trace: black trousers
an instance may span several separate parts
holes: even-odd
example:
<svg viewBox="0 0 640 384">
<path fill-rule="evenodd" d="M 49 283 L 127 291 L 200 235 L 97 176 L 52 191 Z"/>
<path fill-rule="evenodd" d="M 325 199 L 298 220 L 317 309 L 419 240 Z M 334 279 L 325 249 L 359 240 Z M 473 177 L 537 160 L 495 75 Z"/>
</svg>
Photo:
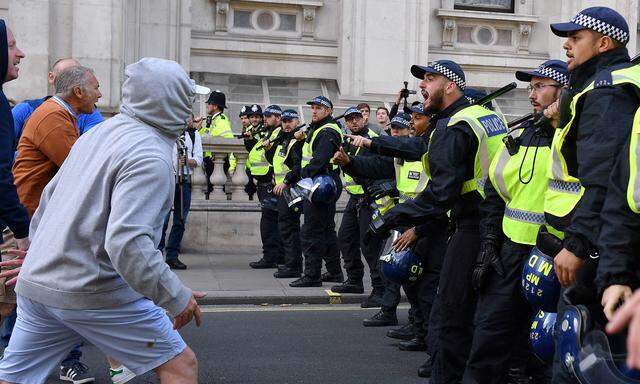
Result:
<svg viewBox="0 0 640 384">
<path fill-rule="evenodd" d="M 291 270 L 298 271 L 302 271 L 302 253 L 300 237 L 300 225 L 301 207 L 297 206 L 290 208 L 282 195 L 278 199 L 278 221 L 280 232 L 284 247 L 284 260 L 285 267 Z"/>
<path fill-rule="evenodd" d="M 519 354 L 525 351 L 532 354 L 528 341 L 522 337 L 523 332 L 527 332 L 530 327 L 533 314 L 533 310 L 522 293 L 521 284 L 522 269 L 533 247 L 506 240 L 501 249 L 500 256 L 505 273 L 503 278 L 493 271 L 487 286 L 479 293 L 478 302 L 475 318 L 475 328 L 472 346 L 463 379 L 464 384 L 500 384 L 507 383 L 512 354 Z"/>
<path fill-rule="evenodd" d="M 379 257 L 384 245 L 384 239 L 377 237 L 370 236 L 365 240 L 365 236 L 372 218 L 373 210 L 368 203 L 362 201 L 362 197 L 351 195 L 345 208 L 338 234 L 338 243 L 344 264 L 349 280 L 362 284 L 364 273 L 364 265 L 361 259 L 361 251 L 369 267 L 371 279 L 372 287 L 382 290 L 384 287 L 384 283 L 380 273 L 379 265 Z"/>
<path fill-rule="evenodd" d="M 445 218 L 440 225 L 434 225 L 432 229 L 427 236 L 418 239 L 413 249 L 415 254 L 423 261 L 423 272 L 419 277 L 417 281 L 412 284 L 407 284 L 405 290 L 408 299 L 414 308 L 414 322 L 417 329 L 417 337 L 421 339 L 425 339 L 431 330 L 429 318 L 432 311 L 438 288 L 444 258 L 447 247 L 447 222 Z M 434 324 L 434 328 L 438 326 Z"/>
<path fill-rule="evenodd" d="M 280 233 L 278 219 L 277 198 L 272 191 L 273 185 L 265 183 L 259 183 L 257 187 L 258 196 L 261 206 L 260 231 L 263 250 L 263 258 L 270 263 L 280 263 L 284 262 L 284 248 L 282 239 Z"/>
<path fill-rule="evenodd" d="M 314 204 L 305 199 L 303 204 L 304 220 L 301 235 L 301 241 L 304 257 L 304 274 L 313 279 L 320 279 L 321 274 L 322 260 L 324 260 L 326 265 L 327 271 L 333 274 L 337 274 L 341 272 L 340 255 L 335 227 L 335 221 L 336 201 L 326 204 Z M 342 186 L 339 178 L 334 177 L 338 192 L 335 200 L 337 201 L 342 191 Z"/>
<path fill-rule="evenodd" d="M 432 383 L 460 383 L 470 351 L 473 335 L 473 321 L 477 300 L 477 296 L 471 284 L 471 277 L 476 258 L 479 251 L 480 237 L 477 223 L 458 225 L 448 244 L 442 267 L 438 289 L 438 295 L 435 306 L 432 310 L 437 312 L 430 315 L 437 321 L 438 343 L 437 350 L 434 354 L 434 369 Z"/>
</svg>

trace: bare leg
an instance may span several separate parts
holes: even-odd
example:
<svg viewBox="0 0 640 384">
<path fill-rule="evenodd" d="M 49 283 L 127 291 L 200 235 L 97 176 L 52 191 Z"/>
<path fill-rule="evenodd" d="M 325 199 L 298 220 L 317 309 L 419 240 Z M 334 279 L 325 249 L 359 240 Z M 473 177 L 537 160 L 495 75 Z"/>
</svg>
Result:
<svg viewBox="0 0 640 384">
<path fill-rule="evenodd" d="M 119 368 L 122 364 L 116 360 L 108 356 L 106 358 L 110 367 L 113 369 Z"/>
<path fill-rule="evenodd" d="M 193 351 L 187 346 L 185 350 L 175 357 L 155 369 L 155 371 L 158 375 L 162 384 L 197 384 L 198 380 L 198 374 L 197 359 Z"/>
</svg>

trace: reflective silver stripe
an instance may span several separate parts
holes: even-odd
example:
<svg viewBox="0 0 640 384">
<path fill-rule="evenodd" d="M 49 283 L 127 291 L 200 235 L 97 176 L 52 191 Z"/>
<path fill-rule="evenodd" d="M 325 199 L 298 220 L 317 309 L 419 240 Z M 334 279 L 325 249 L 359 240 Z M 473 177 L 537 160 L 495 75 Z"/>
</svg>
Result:
<svg viewBox="0 0 640 384">
<path fill-rule="evenodd" d="M 640 136 L 640 132 L 637 132 L 634 128 L 634 132 L 632 132 L 633 137 L 631 143 L 635 148 L 635 159 L 630 160 L 635 162 L 635 173 L 633 167 L 631 167 L 630 172 L 633 172 L 630 177 L 633 181 L 633 202 L 635 207 L 634 211 L 636 212 L 640 211 L 640 178 L 638 174 L 640 170 L 640 146 L 638 142 L 638 136 Z"/>
<path fill-rule="evenodd" d="M 495 164 L 495 168 L 493 174 L 496 186 L 503 198 L 510 201 L 511 197 L 507 188 L 506 183 L 504 177 L 504 171 L 511 157 L 506 147 L 504 147 L 498 156 Z"/>
<path fill-rule="evenodd" d="M 483 178 L 487 178 L 491 160 L 487 140 L 487 135 L 485 129 L 479 125 L 477 119 L 466 117 L 462 117 L 457 121 L 464 121 L 468 123 L 475 133 L 479 141 L 478 146 L 478 151 L 480 166 Z M 484 182 L 481 189 L 480 183 L 478 183 L 478 187 L 481 192 L 483 190 Z"/>
<path fill-rule="evenodd" d="M 303 156 L 302 159 L 304 161 L 309 162 L 311 161 L 313 157 L 311 156 Z"/>
<path fill-rule="evenodd" d="M 549 181 L 548 188 L 552 190 L 578 195 L 581 191 L 581 184 L 578 182 L 570 182 L 559 180 L 553 179 Z"/>
<path fill-rule="evenodd" d="M 399 196 L 399 200 L 403 202 L 406 201 L 410 200 L 414 198 L 414 196 L 411 196 L 406 194 L 400 193 Z"/>
<path fill-rule="evenodd" d="M 485 185 L 487 180 L 486 178 L 481 178 L 483 179 L 477 179 L 476 181 L 478 189 L 478 191 L 483 192 L 484 190 Z"/>
<path fill-rule="evenodd" d="M 527 223 L 541 225 L 545 224 L 545 217 L 543 213 L 540 213 L 511 208 L 507 206 L 505 209 L 505 216 L 513 220 Z"/>
<path fill-rule="evenodd" d="M 271 165 L 267 162 L 252 162 L 251 165 L 253 167 L 268 167 Z"/>
</svg>

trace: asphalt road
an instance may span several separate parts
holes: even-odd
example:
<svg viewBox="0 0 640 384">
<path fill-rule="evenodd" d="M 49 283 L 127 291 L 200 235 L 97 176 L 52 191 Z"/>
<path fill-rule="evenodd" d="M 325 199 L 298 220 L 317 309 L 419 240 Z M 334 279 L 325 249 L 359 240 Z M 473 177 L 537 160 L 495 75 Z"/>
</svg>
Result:
<svg viewBox="0 0 640 384">
<path fill-rule="evenodd" d="M 417 377 L 417 368 L 425 361 L 425 353 L 399 351 L 395 340 L 384 337 L 388 328 L 366 328 L 361 325 L 361 320 L 375 313 L 374 309 L 365 310 L 353 305 L 320 306 L 298 305 L 290 307 L 271 306 L 205 307 L 204 324 L 199 329 L 191 325 L 182 331 L 182 335 L 199 358 L 199 383 L 244 384 L 255 383 L 299 384 L 341 383 L 365 384 L 389 383 L 398 384 L 429 383 L 424 379 Z M 106 370 L 106 360 L 94 346 L 83 347 L 85 355 L 82 360 L 91 367 L 98 383 L 110 383 Z M 130 381 L 135 384 L 159 382 L 154 374 L 149 373 Z M 406 322 L 406 307 L 398 310 L 401 324 Z M 54 373 L 46 383 L 60 383 Z"/>
</svg>

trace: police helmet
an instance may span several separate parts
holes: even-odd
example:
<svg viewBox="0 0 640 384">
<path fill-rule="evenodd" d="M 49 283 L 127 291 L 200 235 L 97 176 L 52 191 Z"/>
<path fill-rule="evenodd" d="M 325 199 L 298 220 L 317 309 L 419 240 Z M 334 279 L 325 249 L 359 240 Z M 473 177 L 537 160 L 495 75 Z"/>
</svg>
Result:
<svg viewBox="0 0 640 384">
<path fill-rule="evenodd" d="M 335 182 L 332 177 L 324 174 L 322 174 L 314 177 L 313 179 L 307 178 L 300 180 L 297 184 L 297 189 L 298 193 L 314 204 L 325 204 L 334 201 L 336 197 L 337 189 Z"/>
<path fill-rule="evenodd" d="M 534 309 L 541 309 L 547 312 L 557 312 L 557 305 L 560 295 L 560 284 L 555 272 L 553 259 L 541 251 L 535 246 L 531 252 L 529 257 L 523 268 L 522 275 L 522 287 L 524 295 Z"/>
<path fill-rule="evenodd" d="M 410 248 L 399 252 L 392 251 L 391 253 L 384 255 L 380 257 L 381 265 L 380 269 L 385 278 L 393 282 L 400 284 L 405 284 L 414 283 L 422 273 L 424 268 L 422 260 L 414 254 L 414 253 Z"/>
<path fill-rule="evenodd" d="M 529 340 L 534 353 L 541 361 L 548 363 L 552 362 L 555 351 L 554 332 L 557 314 L 540 310 L 534 316 L 531 326 Z"/>
<path fill-rule="evenodd" d="M 561 363 L 583 384 L 605 383 L 609 384 L 640 383 L 640 372 L 629 368 L 625 362 L 627 353 L 612 353 L 609 345 L 607 336 L 599 330 L 592 330 L 594 326 L 589 310 L 583 305 L 568 306 L 558 321 L 556 329 L 557 349 Z"/>
</svg>

